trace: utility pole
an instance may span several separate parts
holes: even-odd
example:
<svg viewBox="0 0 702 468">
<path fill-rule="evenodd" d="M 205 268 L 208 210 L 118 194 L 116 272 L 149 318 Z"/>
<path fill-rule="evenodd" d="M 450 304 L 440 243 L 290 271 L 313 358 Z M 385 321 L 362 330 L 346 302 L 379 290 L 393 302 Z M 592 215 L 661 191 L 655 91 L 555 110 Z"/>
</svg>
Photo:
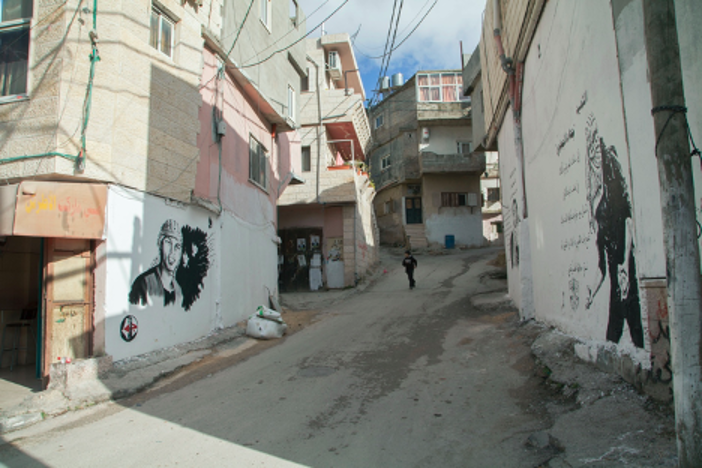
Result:
<svg viewBox="0 0 702 468">
<path fill-rule="evenodd" d="M 674 0 L 643 0 L 644 29 L 652 102 L 655 133 L 666 261 L 673 383 L 679 467 L 702 467 L 702 314 L 700 264 L 689 141 L 676 21 Z"/>
</svg>

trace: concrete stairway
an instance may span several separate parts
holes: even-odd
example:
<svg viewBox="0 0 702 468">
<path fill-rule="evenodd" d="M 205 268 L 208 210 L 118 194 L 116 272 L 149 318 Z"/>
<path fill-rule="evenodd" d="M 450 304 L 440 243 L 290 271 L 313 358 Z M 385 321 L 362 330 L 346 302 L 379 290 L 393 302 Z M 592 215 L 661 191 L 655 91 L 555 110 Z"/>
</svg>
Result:
<svg viewBox="0 0 702 468">
<path fill-rule="evenodd" d="M 405 233 L 408 238 L 411 249 L 424 248 L 428 247 L 428 243 L 426 238 L 425 227 L 423 224 L 407 224 L 405 227 Z"/>
</svg>

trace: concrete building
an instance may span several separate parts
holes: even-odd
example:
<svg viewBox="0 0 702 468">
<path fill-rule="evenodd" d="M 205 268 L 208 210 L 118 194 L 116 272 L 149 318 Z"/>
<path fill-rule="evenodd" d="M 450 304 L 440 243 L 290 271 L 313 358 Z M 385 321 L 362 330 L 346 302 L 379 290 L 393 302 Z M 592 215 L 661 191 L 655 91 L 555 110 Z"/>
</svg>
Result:
<svg viewBox="0 0 702 468">
<path fill-rule="evenodd" d="M 454 243 L 463 246 L 479 246 L 483 244 L 480 192 L 480 175 L 485 171 L 485 157 L 483 153 L 473 151 L 470 99 L 463 96 L 462 73 L 457 70 L 420 71 L 405 83 L 400 83 L 396 76 L 394 85 L 383 89 L 383 99 L 369 110 L 373 133 L 373 146 L 371 154 L 371 176 L 378 192 L 375 200 L 381 243 L 409 245 L 413 248 Z"/>
<path fill-rule="evenodd" d="M 472 54 L 463 55 L 463 95 L 471 97 L 472 131 L 472 140 L 474 144 L 474 152 L 485 152 L 486 162 L 485 172 L 481 176 L 481 184 L 483 229 L 483 235 L 485 244 L 503 244 L 502 205 L 501 192 L 499 174 L 499 162 L 498 153 L 493 151 L 487 152 L 485 147 L 484 98 L 482 90 L 482 80 L 480 60 L 480 47 L 478 46 Z"/>
<path fill-rule="evenodd" d="M 580 339 L 583 345 L 577 350 L 582 357 L 621 372 L 624 377 L 664 397 L 671 395 L 668 386 L 672 379 L 667 280 L 651 92 L 641 1 L 550 2 L 488 1 L 480 46 L 486 149 L 498 149 L 504 205 L 505 246 L 509 279 L 509 292 L 525 319 L 534 318 Z M 692 0 L 675 1 L 687 114 L 691 133 L 697 141 L 702 124 L 700 101 L 702 52 L 694 39 L 701 14 Z M 696 178 L 696 200 L 700 201 L 700 163 L 693 158 L 691 168 Z M 493 31 L 501 26 L 502 59 Z"/>
<path fill-rule="evenodd" d="M 103 356 L 118 360 L 199 338 L 216 328 L 240 322 L 277 293 L 277 198 L 291 180 L 292 160 L 299 160 L 300 140 L 295 130 L 295 105 L 304 73 L 304 45 L 293 46 L 278 54 L 272 53 L 305 35 L 304 17 L 298 8 L 291 19 L 290 2 L 258 1 L 245 22 L 243 13 L 251 2 L 243 0 L 137 0 L 129 2 L 23 1 L 4 2 L 0 19 L 0 90 L 0 203 L 1 310 L 3 331 L 9 323 L 24 318 L 31 327 L 22 327 L 20 363 L 36 363 L 38 374 L 47 382 L 51 363 L 62 357 L 74 359 Z M 12 353 L 4 352 L 0 364 L 4 369 L 14 363 Z"/>
<path fill-rule="evenodd" d="M 378 260 L 377 228 L 372 203 L 375 191 L 365 170 L 365 162 L 370 140 L 370 129 L 364 105 L 365 93 L 348 34 L 334 34 L 306 40 L 307 54 L 306 72 L 308 79 L 303 82 L 299 110 L 299 130 L 302 140 L 301 159 L 294 169 L 305 183 L 289 187 L 279 200 L 279 234 L 282 240 L 279 262 L 280 270 L 280 285 L 283 290 L 313 290 L 354 286 Z"/>
</svg>

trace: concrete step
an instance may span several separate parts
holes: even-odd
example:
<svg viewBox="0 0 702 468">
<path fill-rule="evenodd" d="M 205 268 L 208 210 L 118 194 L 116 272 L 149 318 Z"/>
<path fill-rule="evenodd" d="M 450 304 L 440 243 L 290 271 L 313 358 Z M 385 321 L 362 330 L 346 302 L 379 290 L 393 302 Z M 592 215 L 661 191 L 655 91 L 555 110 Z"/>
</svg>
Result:
<svg viewBox="0 0 702 468">
<path fill-rule="evenodd" d="M 428 242 L 426 238 L 425 227 L 423 224 L 409 224 L 405 226 L 405 232 L 409 239 L 410 247 L 411 249 L 420 248 L 424 248 L 428 247 Z"/>
</svg>

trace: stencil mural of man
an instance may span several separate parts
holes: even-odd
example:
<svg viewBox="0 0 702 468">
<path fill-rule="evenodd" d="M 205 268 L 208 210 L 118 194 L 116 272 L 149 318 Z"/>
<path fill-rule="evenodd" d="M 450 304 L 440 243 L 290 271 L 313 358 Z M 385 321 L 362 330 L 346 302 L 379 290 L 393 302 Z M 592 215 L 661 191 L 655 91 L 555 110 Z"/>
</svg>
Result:
<svg viewBox="0 0 702 468">
<path fill-rule="evenodd" d="M 595 270 L 595 278 L 587 290 L 586 308 L 589 309 L 608 273 L 610 282 L 609 320 L 605 339 L 616 343 L 620 341 L 623 332 L 624 320 L 628 325 L 631 338 L 635 346 L 640 348 L 644 346 L 634 248 L 632 210 L 628 189 L 615 148 L 606 146 L 603 138 L 599 136 L 597 125 L 594 116 L 589 117 L 586 129 L 588 163 L 587 168 L 588 200 L 590 208 L 590 227 L 592 232 L 596 233 L 596 242 L 599 258 L 598 266 Z"/>
<path fill-rule="evenodd" d="M 138 276 L 134 281 L 129 296 L 129 303 L 145 305 L 152 303 L 153 297 L 162 297 L 164 306 L 176 303 L 182 296 L 181 288 L 176 279 L 176 272 L 182 261 L 183 239 L 181 230 L 176 220 L 167 220 L 161 227 L 158 237 L 159 263 Z"/>
</svg>

